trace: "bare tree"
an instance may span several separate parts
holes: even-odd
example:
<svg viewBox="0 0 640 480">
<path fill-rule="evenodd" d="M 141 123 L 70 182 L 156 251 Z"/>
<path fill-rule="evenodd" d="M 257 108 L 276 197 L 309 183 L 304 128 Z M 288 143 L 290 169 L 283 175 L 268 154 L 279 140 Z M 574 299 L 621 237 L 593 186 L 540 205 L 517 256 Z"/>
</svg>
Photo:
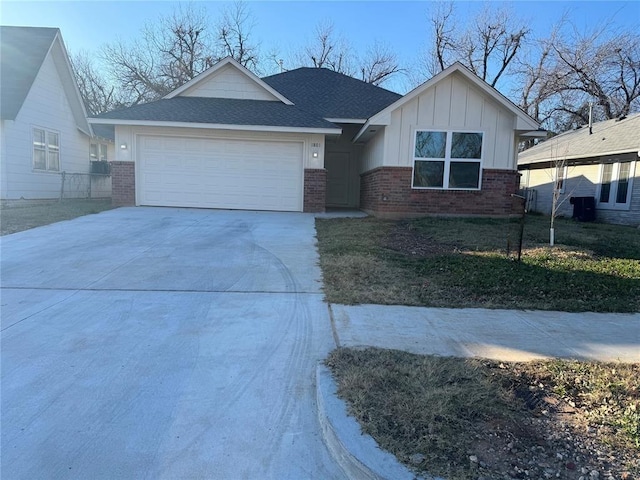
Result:
<svg viewBox="0 0 640 480">
<path fill-rule="evenodd" d="M 435 10 L 431 18 L 431 22 L 433 27 L 433 34 L 434 48 L 433 53 L 434 57 L 427 67 L 432 76 L 445 69 L 451 62 L 449 58 L 449 53 L 456 51 L 456 43 L 454 37 L 454 27 L 452 26 L 454 13 L 454 4 L 451 2 L 436 3 Z"/>
<path fill-rule="evenodd" d="M 365 55 L 360 61 L 360 65 L 361 79 L 366 82 L 376 85 L 381 85 L 402 70 L 399 66 L 396 55 L 391 51 L 389 47 L 376 41 L 367 51 Z"/>
<path fill-rule="evenodd" d="M 88 115 L 95 115 L 123 106 L 123 102 L 115 86 L 109 83 L 105 76 L 101 74 L 90 55 L 84 50 L 70 56 L 71 61 L 76 81 Z"/>
<path fill-rule="evenodd" d="M 250 32 L 253 25 L 251 15 L 245 4 L 238 1 L 222 13 L 221 21 L 214 28 L 205 8 L 191 3 L 179 5 L 173 13 L 145 26 L 139 39 L 129 44 L 119 41 L 103 46 L 102 57 L 110 73 L 127 104 L 146 102 L 160 98 L 193 78 L 226 56 L 230 56 L 249 69 L 256 70 L 258 63 L 258 47 L 250 41 Z"/>
<path fill-rule="evenodd" d="M 120 41 L 106 45 L 103 49 L 102 56 L 110 71 L 112 77 L 117 80 L 119 86 L 130 105 L 159 98 L 196 76 L 219 59 L 208 28 L 209 22 L 205 9 L 196 9 L 191 3 L 186 6 L 180 6 L 170 15 L 162 18 L 156 23 L 147 24 L 143 30 L 141 38 L 130 45 Z"/>
<path fill-rule="evenodd" d="M 221 57 L 230 56 L 243 66 L 254 71 L 258 68 L 259 55 L 257 45 L 253 44 L 250 38 L 252 29 L 254 25 L 253 19 L 245 3 L 238 1 L 231 7 L 225 10 L 223 14 L 221 23 L 219 24 L 217 33 Z"/>
<path fill-rule="evenodd" d="M 343 38 L 336 34 L 332 22 L 319 22 L 315 31 L 315 36 L 302 52 L 296 54 L 295 63 L 304 66 L 311 66 L 317 68 L 325 68 L 348 75 L 354 75 L 353 60 L 353 54 L 347 43 Z"/>
<path fill-rule="evenodd" d="M 397 74 L 404 71 L 400 67 L 395 53 L 386 45 L 377 41 L 371 44 L 363 55 L 358 55 L 344 38 L 336 32 L 333 23 L 324 21 L 316 26 L 315 35 L 303 50 L 296 53 L 293 57 L 293 64 L 300 66 L 311 66 L 317 68 L 324 68 L 355 77 L 360 77 L 364 82 L 380 85 L 387 81 Z"/>
<path fill-rule="evenodd" d="M 632 31 L 622 32 L 607 39 L 605 29 L 584 33 L 572 26 L 572 32 L 553 44 L 556 60 L 554 72 L 559 84 L 557 86 L 560 96 L 558 111 L 577 117 L 584 123 L 588 123 L 588 109 L 584 106 L 593 98 L 597 106 L 595 113 L 597 119 L 610 119 L 629 114 L 633 110 L 640 108 L 640 36 Z"/>
<path fill-rule="evenodd" d="M 454 62 L 458 60 L 493 87 L 503 77 L 523 46 L 524 40 L 530 32 L 523 21 L 518 19 L 507 8 L 486 6 L 463 30 L 458 27 L 459 23 L 456 18 L 454 4 L 438 5 L 431 18 L 434 52 L 427 66 L 430 74 L 434 75 Z"/>
<path fill-rule="evenodd" d="M 582 32 L 563 18 L 548 38 L 538 39 L 518 62 L 518 81 L 514 90 L 518 92 L 520 106 L 548 129 L 562 132 L 589 122 L 589 103 L 594 102 L 593 118 L 597 121 L 619 117 L 640 109 L 640 36 L 633 31 L 619 31 L 613 35 L 609 33 L 616 30 L 610 22 L 596 31 Z"/>
</svg>

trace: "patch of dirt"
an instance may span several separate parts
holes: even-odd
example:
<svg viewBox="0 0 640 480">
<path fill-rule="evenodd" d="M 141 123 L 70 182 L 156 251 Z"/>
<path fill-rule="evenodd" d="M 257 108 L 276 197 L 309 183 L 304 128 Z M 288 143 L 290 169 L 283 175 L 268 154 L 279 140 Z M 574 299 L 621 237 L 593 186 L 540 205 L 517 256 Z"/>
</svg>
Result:
<svg viewBox="0 0 640 480">
<path fill-rule="evenodd" d="M 457 252 L 459 251 L 456 246 L 436 242 L 426 234 L 418 231 L 407 222 L 399 222 L 394 227 L 388 236 L 385 243 L 385 247 L 398 252 L 409 256 L 424 257 L 434 256 Z"/>
<path fill-rule="evenodd" d="M 603 442 L 600 429 L 590 427 L 582 422 L 580 412 L 565 402 L 549 396 L 534 407 L 530 415 L 521 415 L 517 424 L 487 424 L 485 433 L 473 435 L 472 446 L 469 451 L 470 471 L 475 472 L 471 477 L 479 480 L 502 479 L 529 479 L 606 480 L 635 480 L 640 469 L 639 462 L 628 449 L 618 449 Z"/>
</svg>

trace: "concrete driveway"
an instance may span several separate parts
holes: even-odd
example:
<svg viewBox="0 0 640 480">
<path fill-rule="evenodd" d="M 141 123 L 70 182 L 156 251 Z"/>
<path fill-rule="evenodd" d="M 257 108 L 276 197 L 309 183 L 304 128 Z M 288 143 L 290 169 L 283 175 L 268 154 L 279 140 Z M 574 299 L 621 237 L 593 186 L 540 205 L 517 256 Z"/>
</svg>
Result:
<svg viewBox="0 0 640 480">
<path fill-rule="evenodd" d="M 322 301 L 313 216 L 304 214 L 239 212 L 160 208 L 122 208 L 7 236 L 1 239 L 2 397 L 2 479 L 67 478 L 267 479 L 344 478 L 323 444 L 315 411 L 314 367 L 334 346 L 326 305 Z"/>
</svg>

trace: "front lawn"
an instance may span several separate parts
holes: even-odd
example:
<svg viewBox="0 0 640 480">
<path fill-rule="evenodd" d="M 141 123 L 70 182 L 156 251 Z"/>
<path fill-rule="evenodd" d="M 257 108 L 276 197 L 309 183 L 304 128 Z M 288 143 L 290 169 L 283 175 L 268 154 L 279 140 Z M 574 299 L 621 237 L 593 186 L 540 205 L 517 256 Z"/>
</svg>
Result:
<svg viewBox="0 0 640 480">
<path fill-rule="evenodd" d="M 5 235 L 65 220 L 69 220 L 81 216 L 99 212 L 113 208 L 111 199 L 67 199 L 62 201 L 40 202 L 14 202 L 2 205 L 0 209 L 0 235 Z"/>
<path fill-rule="evenodd" d="M 556 247 L 548 248 L 549 217 L 531 215 L 526 220 L 522 261 L 518 263 L 514 258 L 518 235 L 518 220 L 427 218 L 409 221 L 389 221 L 372 218 L 354 219 L 317 219 L 316 224 L 326 297 L 329 302 L 347 304 L 370 303 L 446 307 L 470 307 L 609 312 L 640 312 L 640 232 L 637 228 L 594 223 L 581 223 L 566 219 L 556 220 Z M 506 256 L 508 243 L 512 255 Z"/>
</svg>

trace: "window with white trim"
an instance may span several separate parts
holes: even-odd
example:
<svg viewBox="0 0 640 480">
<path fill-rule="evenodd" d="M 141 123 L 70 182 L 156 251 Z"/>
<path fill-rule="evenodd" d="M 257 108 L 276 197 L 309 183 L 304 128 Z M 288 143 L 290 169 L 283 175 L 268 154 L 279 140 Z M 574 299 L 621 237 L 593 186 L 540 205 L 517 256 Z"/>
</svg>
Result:
<svg viewBox="0 0 640 480">
<path fill-rule="evenodd" d="M 634 162 L 629 161 L 625 162 L 605 163 L 601 165 L 600 176 L 600 180 L 597 199 L 599 208 L 606 209 L 629 209 L 630 205 L 632 189 L 632 183 L 634 175 Z"/>
<path fill-rule="evenodd" d="M 90 161 L 107 161 L 107 144 L 101 143 L 90 143 Z"/>
<path fill-rule="evenodd" d="M 44 129 L 34 128 L 33 131 L 33 167 L 35 170 L 52 171 L 59 171 L 60 167 L 60 153 L 59 134 L 56 132 L 48 131 Z"/>
<path fill-rule="evenodd" d="M 480 185 L 483 145 L 483 133 L 477 132 L 422 130 L 417 130 L 415 134 L 412 188 L 417 189 L 459 189 L 476 190 L 480 189 Z"/>
</svg>

